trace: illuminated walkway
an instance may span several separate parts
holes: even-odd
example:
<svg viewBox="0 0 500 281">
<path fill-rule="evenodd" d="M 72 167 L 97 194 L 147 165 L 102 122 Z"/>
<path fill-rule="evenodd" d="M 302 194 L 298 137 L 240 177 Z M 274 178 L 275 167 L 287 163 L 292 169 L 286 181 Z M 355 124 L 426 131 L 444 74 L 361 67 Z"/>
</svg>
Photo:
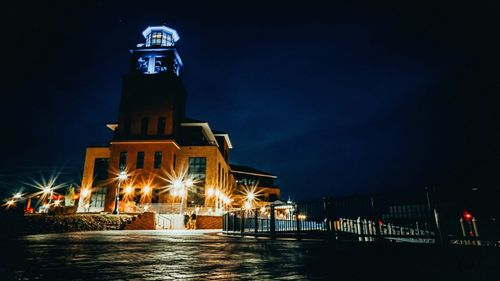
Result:
<svg viewBox="0 0 500 281">
<path fill-rule="evenodd" d="M 456 280 L 477 280 L 476 269 L 484 274 L 498 274 L 496 264 L 500 257 L 496 251 L 490 256 L 485 256 L 487 249 L 476 252 L 468 248 L 437 249 L 433 247 L 418 245 L 368 245 L 349 243 L 319 242 L 315 241 L 261 240 L 220 236 L 217 232 L 195 231 L 107 231 L 60 234 L 33 235 L 24 237 L 13 242 L 3 241 L 0 268 L 1 280 L 210 280 L 358 280 L 362 278 L 373 278 L 378 281 L 380 277 L 405 276 L 404 280 L 428 277 L 424 280 L 448 280 L 452 276 Z"/>
</svg>

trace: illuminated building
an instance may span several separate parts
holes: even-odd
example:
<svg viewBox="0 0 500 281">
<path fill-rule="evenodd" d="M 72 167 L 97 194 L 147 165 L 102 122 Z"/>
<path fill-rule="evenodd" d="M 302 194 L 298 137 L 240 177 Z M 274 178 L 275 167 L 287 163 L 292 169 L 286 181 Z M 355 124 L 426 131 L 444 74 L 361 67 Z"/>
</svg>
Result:
<svg viewBox="0 0 500 281">
<path fill-rule="evenodd" d="M 107 144 L 87 147 L 81 186 L 83 190 L 89 189 L 92 194 L 85 193 L 80 196 L 79 211 L 113 211 L 118 187 L 120 191 L 119 207 L 120 211 L 133 211 L 134 207 L 149 206 L 172 203 L 181 203 L 186 208 L 223 209 L 239 205 L 232 198 L 239 193 L 239 186 L 235 181 L 243 175 L 239 170 L 232 171 L 228 161 L 232 143 L 227 133 L 212 130 L 207 122 L 192 119 L 185 117 L 186 90 L 182 82 L 182 72 L 183 64 L 175 45 L 180 37 L 175 30 L 164 26 L 155 26 L 146 28 L 143 33 L 146 42 L 131 50 L 129 71 L 122 77 L 122 92 L 117 123 L 107 124 L 114 134 L 112 140 Z M 272 174 L 259 175 L 246 174 L 248 180 L 262 177 L 262 184 L 268 184 L 270 189 L 261 189 L 266 195 L 262 199 L 278 199 L 280 190 L 274 186 Z M 180 184 L 188 181 L 193 181 L 193 184 Z M 123 178 L 118 179 L 119 173 L 123 173 Z"/>
</svg>

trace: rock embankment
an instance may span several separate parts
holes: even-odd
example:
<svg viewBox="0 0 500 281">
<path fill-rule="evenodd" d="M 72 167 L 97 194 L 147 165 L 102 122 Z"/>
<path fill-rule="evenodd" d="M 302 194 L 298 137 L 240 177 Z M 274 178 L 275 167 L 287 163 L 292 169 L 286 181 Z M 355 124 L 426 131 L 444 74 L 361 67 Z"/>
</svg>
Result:
<svg viewBox="0 0 500 281">
<path fill-rule="evenodd" d="M 95 214 L 83 214 L 61 215 L 53 215 L 38 214 L 34 215 L 28 215 L 24 216 L 23 230 L 21 231 L 27 234 L 44 233 L 72 232 L 81 231 L 119 230 L 124 229 L 126 225 L 130 223 L 133 219 L 133 216 L 127 215 Z"/>
</svg>

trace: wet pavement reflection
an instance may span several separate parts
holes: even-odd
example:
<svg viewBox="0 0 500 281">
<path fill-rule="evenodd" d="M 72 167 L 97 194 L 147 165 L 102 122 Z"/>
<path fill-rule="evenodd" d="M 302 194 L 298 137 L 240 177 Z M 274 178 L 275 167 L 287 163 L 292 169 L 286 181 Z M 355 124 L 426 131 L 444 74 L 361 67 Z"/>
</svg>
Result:
<svg viewBox="0 0 500 281">
<path fill-rule="evenodd" d="M 304 247 L 307 243 L 298 243 L 294 241 L 273 241 L 226 237 L 214 232 L 190 231 L 107 231 L 103 232 L 89 232 L 33 235 L 22 237 L 8 246 L 8 257 L 2 267 L 2 276 L 17 280 L 163 280 L 243 280 L 292 279 L 299 280 L 315 278 L 323 279 L 327 276 L 315 275 L 305 267 L 304 260 L 307 251 Z"/>
<path fill-rule="evenodd" d="M 500 249 L 488 248 L 390 243 L 361 243 L 357 242 L 274 240 L 223 236 L 216 232 L 194 231 L 104 231 L 94 232 L 31 235 L 11 240 L 0 240 L 1 257 L 0 264 L 0 280 L 210 280 L 418 280 L 497 280 L 500 275 Z"/>
</svg>

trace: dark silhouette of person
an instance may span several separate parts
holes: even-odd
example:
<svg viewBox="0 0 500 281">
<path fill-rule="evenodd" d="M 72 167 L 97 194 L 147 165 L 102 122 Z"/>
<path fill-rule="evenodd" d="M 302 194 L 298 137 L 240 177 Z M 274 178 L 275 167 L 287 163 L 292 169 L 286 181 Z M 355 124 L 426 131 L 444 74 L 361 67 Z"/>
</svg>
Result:
<svg viewBox="0 0 500 281">
<path fill-rule="evenodd" d="M 190 217 L 186 212 L 184 215 L 184 222 L 185 228 L 188 228 L 188 224 L 190 219 Z"/>
<path fill-rule="evenodd" d="M 196 222 L 197 216 L 193 211 L 190 218 L 191 218 L 191 229 L 196 229 Z"/>
</svg>

